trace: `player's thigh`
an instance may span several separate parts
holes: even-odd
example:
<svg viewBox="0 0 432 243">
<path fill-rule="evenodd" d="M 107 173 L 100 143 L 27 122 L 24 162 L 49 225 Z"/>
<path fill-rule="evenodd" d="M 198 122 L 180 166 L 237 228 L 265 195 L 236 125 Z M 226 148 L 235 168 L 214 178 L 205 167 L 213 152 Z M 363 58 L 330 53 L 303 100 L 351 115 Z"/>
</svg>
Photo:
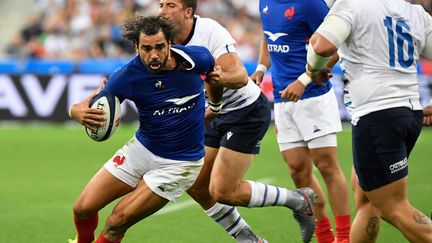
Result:
<svg viewBox="0 0 432 243">
<path fill-rule="evenodd" d="M 377 208 L 385 215 L 395 210 L 402 210 L 401 205 L 408 204 L 407 189 L 407 177 L 403 178 L 395 181 L 376 189 L 370 191 L 366 191 L 365 193 L 370 202 Z"/>
<path fill-rule="evenodd" d="M 213 188 L 228 190 L 232 190 L 239 184 L 250 165 L 255 155 L 244 153 L 238 152 L 225 147 L 221 147 L 215 162 L 211 176 L 210 187 Z"/>
</svg>

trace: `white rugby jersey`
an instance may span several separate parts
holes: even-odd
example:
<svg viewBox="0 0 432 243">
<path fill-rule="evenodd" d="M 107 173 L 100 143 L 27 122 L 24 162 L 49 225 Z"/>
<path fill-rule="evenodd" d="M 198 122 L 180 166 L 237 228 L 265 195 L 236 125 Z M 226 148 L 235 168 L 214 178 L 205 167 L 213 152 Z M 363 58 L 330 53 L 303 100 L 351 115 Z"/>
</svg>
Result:
<svg viewBox="0 0 432 243">
<path fill-rule="evenodd" d="M 190 40 L 186 45 L 197 45 L 206 47 L 211 52 L 215 59 L 219 58 L 222 54 L 236 52 L 235 47 L 235 41 L 225 28 L 217 22 L 209 18 L 202 18 L 198 16 L 195 16 L 195 25 L 193 30 L 193 34 Z M 250 78 L 248 84 L 240 89 L 232 89 L 224 88 L 222 107 L 222 113 L 225 113 L 245 107 L 253 103 L 259 97 L 261 90 Z"/>
<path fill-rule="evenodd" d="M 346 70 L 346 76 L 350 82 L 349 88 L 354 108 L 352 115 L 352 122 L 355 126 L 360 117 L 375 111 L 396 107 L 406 107 L 416 110 L 422 109 L 419 100 L 419 88 L 417 74 L 417 67 L 419 56 L 424 50 L 426 37 L 432 33 L 432 25 L 431 18 L 420 5 L 413 5 L 401 0 L 364 0 L 360 1 L 350 0 L 338 0 L 330 10 L 328 16 L 333 15 L 340 17 L 350 26 L 351 30 L 349 37 L 338 51 Z"/>
</svg>

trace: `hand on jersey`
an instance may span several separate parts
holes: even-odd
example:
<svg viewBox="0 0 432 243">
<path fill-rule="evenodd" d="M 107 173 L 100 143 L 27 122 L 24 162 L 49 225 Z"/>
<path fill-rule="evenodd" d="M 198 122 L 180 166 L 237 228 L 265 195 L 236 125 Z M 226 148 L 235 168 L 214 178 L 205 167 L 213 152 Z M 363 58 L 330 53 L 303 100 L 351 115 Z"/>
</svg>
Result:
<svg viewBox="0 0 432 243">
<path fill-rule="evenodd" d="M 206 78 L 206 82 L 213 86 L 222 86 L 222 84 L 223 74 L 222 69 L 220 65 L 216 65 L 214 68 L 214 70 L 208 73 L 207 72 Z"/>
<path fill-rule="evenodd" d="M 72 105 L 70 109 L 70 117 L 75 120 L 79 123 L 93 131 L 95 131 L 97 127 L 103 126 L 105 121 L 104 115 L 104 111 L 96 109 L 89 108 L 89 105 L 93 98 L 103 89 L 106 84 L 107 80 L 108 79 L 104 78 L 101 85 L 94 91 L 84 100 L 78 103 Z"/>
<path fill-rule="evenodd" d="M 287 100 L 297 102 L 303 94 L 305 89 L 305 87 L 298 79 L 290 84 L 283 90 L 279 92 L 281 95 L 281 99 L 283 100 Z"/>
<path fill-rule="evenodd" d="M 428 126 L 432 125 L 432 105 L 429 105 L 423 108 L 423 113 L 424 117 L 423 118 L 423 124 L 427 126 Z"/>
<path fill-rule="evenodd" d="M 252 81 L 259 86 L 262 82 L 264 75 L 264 73 L 260 71 L 255 71 L 250 77 Z"/>
</svg>

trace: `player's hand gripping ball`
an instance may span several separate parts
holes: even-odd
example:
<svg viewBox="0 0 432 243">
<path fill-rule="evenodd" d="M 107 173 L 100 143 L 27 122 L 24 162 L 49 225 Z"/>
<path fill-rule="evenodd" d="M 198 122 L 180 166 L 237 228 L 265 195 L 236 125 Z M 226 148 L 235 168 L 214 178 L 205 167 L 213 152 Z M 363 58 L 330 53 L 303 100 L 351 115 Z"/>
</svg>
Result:
<svg viewBox="0 0 432 243">
<path fill-rule="evenodd" d="M 104 125 L 98 128 L 94 131 L 89 130 L 91 129 L 85 128 L 87 135 L 92 139 L 96 141 L 103 141 L 107 139 L 113 135 L 119 125 L 120 125 L 121 117 L 120 103 L 118 98 L 112 95 L 107 91 L 103 90 L 97 94 L 90 103 L 89 106 L 94 109 L 99 109 L 104 111 L 106 120 Z"/>
</svg>

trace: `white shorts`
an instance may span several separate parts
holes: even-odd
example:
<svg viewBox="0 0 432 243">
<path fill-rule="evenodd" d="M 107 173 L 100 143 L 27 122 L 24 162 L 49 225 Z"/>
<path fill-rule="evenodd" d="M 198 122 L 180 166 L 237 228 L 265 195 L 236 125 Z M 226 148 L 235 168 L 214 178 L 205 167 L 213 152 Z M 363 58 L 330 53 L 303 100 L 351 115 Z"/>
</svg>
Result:
<svg viewBox="0 0 432 243">
<path fill-rule="evenodd" d="M 200 171 L 204 161 L 203 158 L 197 161 L 182 161 L 163 158 L 152 153 L 146 148 L 134 137 L 113 155 L 114 156 L 105 163 L 104 167 L 114 176 L 132 187 L 136 187 L 142 178 L 152 191 L 162 197 L 175 202 L 195 181 Z"/>
<path fill-rule="evenodd" d="M 312 140 L 329 134 L 333 134 L 342 130 L 342 128 L 337 101 L 333 88 L 323 95 L 293 102 L 287 102 L 275 103 L 274 107 L 277 138 L 281 151 L 285 150 L 286 148 L 282 150 L 283 145 L 301 142 L 299 146 L 309 146 Z M 332 143 L 331 139 L 327 139 L 322 143 L 322 147 L 327 147 L 329 142 Z M 315 148 L 321 145 L 314 145 Z"/>
</svg>

